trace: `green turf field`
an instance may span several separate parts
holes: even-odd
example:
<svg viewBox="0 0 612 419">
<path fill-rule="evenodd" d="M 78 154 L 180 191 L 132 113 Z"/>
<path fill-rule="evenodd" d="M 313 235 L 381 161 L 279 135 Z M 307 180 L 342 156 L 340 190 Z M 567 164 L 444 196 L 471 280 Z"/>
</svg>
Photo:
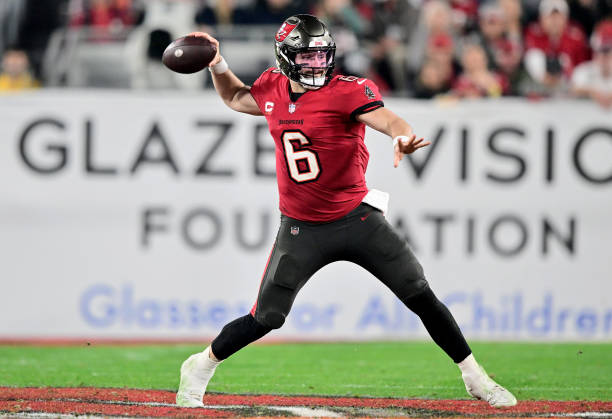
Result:
<svg viewBox="0 0 612 419">
<path fill-rule="evenodd" d="M 252 345 L 236 354 L 219 367 L 209 386 L 210 392 L 239 393 L 313 394 L 320 395 L 383 396 L 414 398 L 467 398 L 458 369 L 437 346 L 431 343 L 413 342 L 373 343 L 287 344 Z M 85 386 L 143 388 L 176 390 L 178 384 L 178 373 L 181 362 L 189 355 L 205 347 L 198 345 L 94 346 L 0 346 L 0 386 Z M 472 347 L 477 358 L 492 376 L 509 389 L 520 399 L 575 400 L 612 400 L 612 344 L 590 344 L 578 343 L 556 344 L 474 343 Z"/>
</svg>

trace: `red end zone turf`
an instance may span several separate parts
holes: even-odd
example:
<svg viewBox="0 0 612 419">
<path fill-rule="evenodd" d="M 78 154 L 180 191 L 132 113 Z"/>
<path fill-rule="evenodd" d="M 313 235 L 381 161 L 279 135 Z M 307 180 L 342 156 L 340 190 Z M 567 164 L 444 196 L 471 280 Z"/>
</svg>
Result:
<svg viewBox="0 0 612 419">
<path fill-rule="evenodd" d="M 499 409 L 491 408 L 486 402 L 467 400 L 434 400 L 410 399 L 294 396 L 209 394 L 205 396 L 204 403 L 211 407 L 196 409 L 179 408 L 174 406 L 174 392 L 155 390 L 116 389 L 104 388 L 20 388 L 0 387 L 0 412 L 14 413 L 27 412 L 37 412 L 67 414 L 127 415 L 132 416 L 165 417 L 259 416 L 263 413 L 274 416 L 274 407 L 303 406 L 311 409 L 324 408 L 342 415 L 359 416 L 367 416 L 373 414 L 367 409 L 379 409 L 379 414 L 384 414 L 384 409 L 391 409 L 389 415 L 397 416 L 400 410 L 404 416 L 482 416 L 501 415 L 505 417 L 587 415 L 602 417 L 612 417 L 612 402 L 588 401 L 519 401 L 518 405 L 511 408 Z"/>
</svg>

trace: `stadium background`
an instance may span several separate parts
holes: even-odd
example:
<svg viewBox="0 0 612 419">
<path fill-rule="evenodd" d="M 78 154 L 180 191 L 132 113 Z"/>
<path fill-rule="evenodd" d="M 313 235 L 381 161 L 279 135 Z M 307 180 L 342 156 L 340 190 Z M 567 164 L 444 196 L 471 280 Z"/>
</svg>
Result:
<svg viewBox="0 0 612 419">
<path fill-rule="evenodd" d="M 390 220 L 412 244 L 436 293 L 445 301 L 470 339 L 505 340 L 611 340 L 612 310 L 609 251 L 611 241 L 612 113 L 601 101 L 573 98 L 571 67 L 550 84 L 532 79 L 527 68 L 527 30 L 545 7 L 528 1 L 521 3 L 520 39 L 506 17 L 502 50 L 519 59 L 514 70 L 504 75 L 489 61 L 484 90 L 462 67 L 462 55 L 477 37 L 484 46 L 480 25 L 485 16 L 499 19 L 508 2 L 479 4 L 475 2 L 325 1 L 300 4 L 276 2 L 118 1 L 2 1 L 0 47 L 4 55 L 0 102 L 0 238 L 2 290 L 0 314 L 7 320 L 0 325 L 0 340 L 108 338 L 133 339 L 206 339 L 214 336 L 223 324 L 251 308 L 279 220 L 272 145 L 263 119 L 231 113 L 214 94 L 206 71 L 192 76 L 171 74 L 158 60 L 168 41 L 198 28 L 212 31 L 221 41 L 222 51 L 232 69 L 248 83 L 273 62 L 272 35 L 284 17 L 296 12 L 312 12 L 328 21 L 338 39 L 340 68 L 346 73 L 374 79 L 385 91 L 386 104 L 434 144 L 393 169 L 389 140 L 369 130 L 366 142 L 370 150 L 369 186 L 391 192 Z M 415 339 L 427 337 L 419 322 L 364 270 L 339 262 L 320 271 L 299 296 L 285 326 L 268 337 L 307 340 Z M 609 2 L 570 2 L 568 14 L 584 34 L 584 60 L 593 56 L 589 43 L 597 18 L 607 15 Z M 443 69 L 442 63 L 450 64 L 450 79 L 440 84 L 428 82 L 446 79 L 447 73 L 431 76 L 431 68 Z M 440 19 L 447 32 L 431 34 L 425 22 Z"/>
</svg>

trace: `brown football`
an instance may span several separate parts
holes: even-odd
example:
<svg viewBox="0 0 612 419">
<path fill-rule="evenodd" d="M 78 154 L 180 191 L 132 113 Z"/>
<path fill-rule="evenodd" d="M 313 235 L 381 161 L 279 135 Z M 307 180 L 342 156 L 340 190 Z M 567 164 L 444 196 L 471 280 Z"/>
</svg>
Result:
<svg viewBox="0 0 612 419">
<path fill-rule="evenodd" d="M 216 46 L 205 38 L 193 36 L 185 36 L 175 40 L 167 46 L 163 54 L 162 59 L 163 64 L 171 70 L 179 73 L 188 74 L 197 72 L 205 68 L 215 56 L 217 51 Z"/>
</svg>

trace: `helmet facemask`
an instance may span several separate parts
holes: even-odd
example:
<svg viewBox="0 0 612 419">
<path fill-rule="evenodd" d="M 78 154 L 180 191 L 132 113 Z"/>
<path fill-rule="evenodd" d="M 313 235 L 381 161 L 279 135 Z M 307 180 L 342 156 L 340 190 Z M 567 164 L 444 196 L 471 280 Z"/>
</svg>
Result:
<svg viewBox="0 0 612 419">
<path fill-rule="evenodd" d="M 286 56 L 291 65 L 291 70 L 287 76 L 292 80 L 297 82 L 306 87 L 319 88 L 328 83 L 331 78 L 334 66 L 335 46 L 330 47 L 312 47 L 295 50 L 288 49 Z M 301 56 L 308 56 L 311 54 L 323 54 L 323 56 L 318 56 L 317 62 L 317 66 L 313 66 L 313 62 L 309 63 L 303 61 L 315 61 L 313 60 L 300 60 Z"/>
</svg>

